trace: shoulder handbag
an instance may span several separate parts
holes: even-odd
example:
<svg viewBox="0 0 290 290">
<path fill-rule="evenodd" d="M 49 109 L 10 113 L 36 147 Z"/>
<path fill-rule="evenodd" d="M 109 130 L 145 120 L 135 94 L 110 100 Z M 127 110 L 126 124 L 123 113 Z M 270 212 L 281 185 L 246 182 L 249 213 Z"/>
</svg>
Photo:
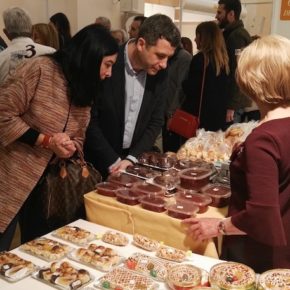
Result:
<svg viewBox="0 0 290 290">
<path fill-rule="evenodd" d="M 206 69 L 206 59 L 204 55 L 204 61 L 203 72 L 201 88 L 200 99 L 199 109 L 198 116 L 193 115 L 187 112 L 177 108 L 173 115 L 168 121 L 168 130 L 188 139 L 192 137 L 196 136 L 196 132 L 199 126 L 199 117 L 201 113 L 202 101 L 203 97 L 204 85 Z"/>
<path fill-rule="evenodd" d="M 42 192 L 43 214 L 47 224 L 51 230 L 69 223 L 79 218 L 85 218 L 85 212 L 83 196 L 86 193 L 94 189 L 96 184 L 100 182 L 102 178 L 99 172 L 90 164 L 85 162 L 83 154 L 79 144 L 77 144 L 77 151 L 73 158 L 65 159 L 55 159 L 49 166 L 42 184 Z"/>
</svg>

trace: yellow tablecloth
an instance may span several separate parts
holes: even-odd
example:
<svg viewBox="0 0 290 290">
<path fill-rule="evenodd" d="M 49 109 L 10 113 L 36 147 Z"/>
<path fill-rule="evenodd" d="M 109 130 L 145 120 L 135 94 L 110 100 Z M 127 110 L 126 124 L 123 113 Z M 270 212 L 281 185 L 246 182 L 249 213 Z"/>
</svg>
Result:
<svg viewBox="0 0 290 290">
<path fill-rule="evenodd" d="M 214 242 L 211 240 L 207 242 L 200 243 L 186 236 L 184 226 L 181 225 L 181 221 L 171 217 L 164 213 L 157 213 L 143 209 L 140 205 L 130 206 L 119 202 L 114 198 L 100 195 L 95 192 L 88 192 L 84 197 L 86 212 L 87 216 L 87 220 L 104 226 L 109 227 L 132 234 L 137 233 L 142 234 L 159 241 L 163 241 L 167 245 L 186 250 L 191 250 L 195 253 L 217 258 L 218 258 L 217 250 Z M 219 208 L 210 207 L 204 214 L 198 214 L 198 216 L 211 217 L 224 217 L 227 212 L 227 208 Z"/>
</svg>

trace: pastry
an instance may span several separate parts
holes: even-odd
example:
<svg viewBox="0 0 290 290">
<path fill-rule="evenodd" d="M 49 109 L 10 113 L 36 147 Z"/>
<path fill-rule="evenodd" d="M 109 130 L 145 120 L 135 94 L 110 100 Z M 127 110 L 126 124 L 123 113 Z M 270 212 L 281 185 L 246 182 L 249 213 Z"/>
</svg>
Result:
<svg viewBox="0 0 290 290">
<path fill-rule="evenodd" d="M 158 241 L 154 240 L 151 239 L 145 236 L 138 234 L 134 234 L 133 237 L 133 243 L 137 246 L 146 250 L 151 251 L 156 251 L 158 249 L 159 245 Z"/>
<path fill-rule="evenodd" d="M 162 246 L 157 250 L 156 255 L 157 257 L 173 261 L 178 262 L 179 262 L 183 261 L 186 257 L 186 252 L 172 247 Z"/>
<path fill-rule="evenodd" d="M 129 242 L 127 237 L 124 234 L 116 232 L 110 231 L 108 231 L 103 235 L 102 240 L 104 242 L 119 246 L 126 246 L 128 243 Z"/>
</svg>

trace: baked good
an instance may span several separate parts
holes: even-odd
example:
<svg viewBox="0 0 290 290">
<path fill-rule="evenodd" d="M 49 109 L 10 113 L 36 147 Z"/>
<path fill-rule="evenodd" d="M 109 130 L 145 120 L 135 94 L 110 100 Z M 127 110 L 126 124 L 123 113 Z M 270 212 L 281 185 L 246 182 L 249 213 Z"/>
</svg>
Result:
<svg viewBox="0 0 290 290">
<path fill-rule="evenodd" d="M 289 290 L 290 288 L 290 269 L 273 269 L 267 271 L 263 273 L 259 276 L 258 285 L 257 289 L 260 290 Z"/>
<path fill-rule="evenodd" d="M 159 246 L 159 242 L 155 240 L 153 240 L 145 236 L 138 234 L 134 234 L 133 237 L 133 241 L 134 245 L 135 245 L 143 249 L 150 251 L 155 251 L 157 250 Z"/>
<path fill-rule="evenodd" d="M 68 246 L 57 241 L 46 238 L 38 238 L 36 239 L 28 242 L 20 246 L 20 249 L 36 256 L 44 259 L 49 261 L 58 260 L 62 258 L 67 255 L 67 254 L 71 249 L 72 248 Z"/>
<path fill-rule="evenodd" d="M 169 267 L 167 281 L 169 288 L 175 290 L 180 289 L 187 290 L 191 290 L 200 285 L 201 285 L 202 275 L 201 269 L 192 265 L 186 264 L 184 264 L 180 265 L 175 265 L 170 268 Z"/>
<path fill-rule="evenodd" d="M 186 257 L 186 252 L 172 247 L 164 246 L 160 246 L 156 253 L 156 255 L 157 257 L 173 261 L 178 262 L 183 262 Z"/>
<path fill-rule="evenodd" d="M 117 265 L 121 262 L 123 258 L 114 250 L 111 248 L 106 247 L 92 243 L 87 247 L 89 248 L 81 248 L 77 249 L 71 253 L 70 253 L 69 257 L 72 258 L 77 261 L 80 262 L 84 263 L 92 267 L 102 271 L 108 271 L 113 267 Z"/>
<path fill-rule="evenodd" d="M 243 264 L 234 262 L 224 262 L 215 265 L 210 269 L 209 279 L 211 286 L 220 289 L 232 290 L 237 289 L 246 289 L 248 290 L 256 288 L 256 276 L 254 270 L 247 266 Z"/>
<path fill-rule="evenodd" d="M 92 233 L 86 230 L 80 228 L 76 226 L 64 226 L 64 227 L 57 229 L 54 233 L 55 236 L 71 242 L 75 243 L 79 245 L 83 245 L 88 243 L 97 237 Z"/>
<path fill-rule="evenodd" d="M 64 289 L 77 289 L 90 282 L 91 282 L 92 278 L 90 274 L 87 270 L 83 269 L 77 269 L 68 262 L 63 262 L 59 263 L 55 262 L 49 266 L 40 270 L 36 273 L 36 277 L 41 280 L 43 280 L 51 284 L 52 287 L 59 286 Z"/>
<path fill-rule="evenodd" d="M 98 287 L 102 289 L 115 290 L 115 289 L 130 290 L 132 289 L 137 290 L 154 290 L 159 288 L 159 285 L 153 280 L 149 277 L 135 273 L 131 271 L 124 268 L 120 268 L 118 267 L 106 274 L 98 280 Z"/>
<path fill-rule="evenodd" d="M 126 246 L 128 243 L 129 242 L 127 237 L 123 234 L 118 232 L 108 231 L 102 236 L 102 241 L 108 243 L 119 246 Z"/>
<path fill-rule="evenodd" d="M 27 276 L 36 270 L 36 266 L 31 262 L 23 259 L 21 258 L 17 255 L 13 253 L 4 251 L 5 252 L 0 252 L 0 275 L 2 276 L 9 281 L 14 282 L 26 277 Z"/>
<path fill-rule="evenodd" d="M 145 275 L 149 276 L 154 279 L 164 282 L 167 276 L 167 268 L 170 267 L 166 263 L 159 259 L 153 258 L 143 254 L 139 253 L 135 253 L 126 260 L 124 264 L 127 268 L 138 272 Z"/>
</svg>

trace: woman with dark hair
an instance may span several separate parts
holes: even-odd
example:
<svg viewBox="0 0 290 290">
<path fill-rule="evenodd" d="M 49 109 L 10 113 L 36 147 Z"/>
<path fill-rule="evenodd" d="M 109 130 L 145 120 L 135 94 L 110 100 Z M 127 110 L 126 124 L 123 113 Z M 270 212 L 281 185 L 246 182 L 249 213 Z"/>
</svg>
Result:
<svg viewBox="0 0 290 290">
<path fill-rule="evenodd" d="M 42 216 L 42 210 L 39 190 L 42 178 L 46 174 L 46 170 L 52 157 L 69 158 L 76 152 L 76 142 L 82 145 L 86 128 L 90 117 L 90 108 L 98 93 L 98 87 L 101 81 L 111 76 L 112 66 L 116 60 L 118 49 L 117 43 L 106 29 L 94 24 L 84 28 L 73 37 L 66 47 L 49 56 L 42 56 L 20 65 L 15 72 L 0 89 L 0 177 L 1 181 L 0 196 L 0 251 L 9 248 L 19 213 L 21 232 L 23 242 L 44 234 L 49 230 Z"/>
<path fill-rule="evenodd" d="M 58 32 L 59 40 L 59 44 L 60 48 L 63 48 L 71 38 L 71 32 L 69 20 L 65 14 L 60 12 L 61 13 L 57 13 L 50 17 L 50 21 L 56 28 Z"/>
<path fill-rule="evenodd" d="M 226 122 L 226 113 L 227 103 L 229 96 L 228 92 L 229 68 L 228 57 L 226 47 L 222 33 L 217 24 L 212 21 L 207 21 L 199 24 L 196 29 L 196 36 L 195 40 L 199 51 L 192 59 L 187 80 L 183 84 L 183 88 L 186 96 L 182 108 L 192 114 L 198 116 L 199 114 L 199 107 L 201 104 L 201 112 L 199 117 L 200 121 L 200 128 L 204 128 L 205 130 L 216 131 L 225 128 Z M 203 77 L 204 75 L 204 89 L 201 97 Z"/>
</svg>

